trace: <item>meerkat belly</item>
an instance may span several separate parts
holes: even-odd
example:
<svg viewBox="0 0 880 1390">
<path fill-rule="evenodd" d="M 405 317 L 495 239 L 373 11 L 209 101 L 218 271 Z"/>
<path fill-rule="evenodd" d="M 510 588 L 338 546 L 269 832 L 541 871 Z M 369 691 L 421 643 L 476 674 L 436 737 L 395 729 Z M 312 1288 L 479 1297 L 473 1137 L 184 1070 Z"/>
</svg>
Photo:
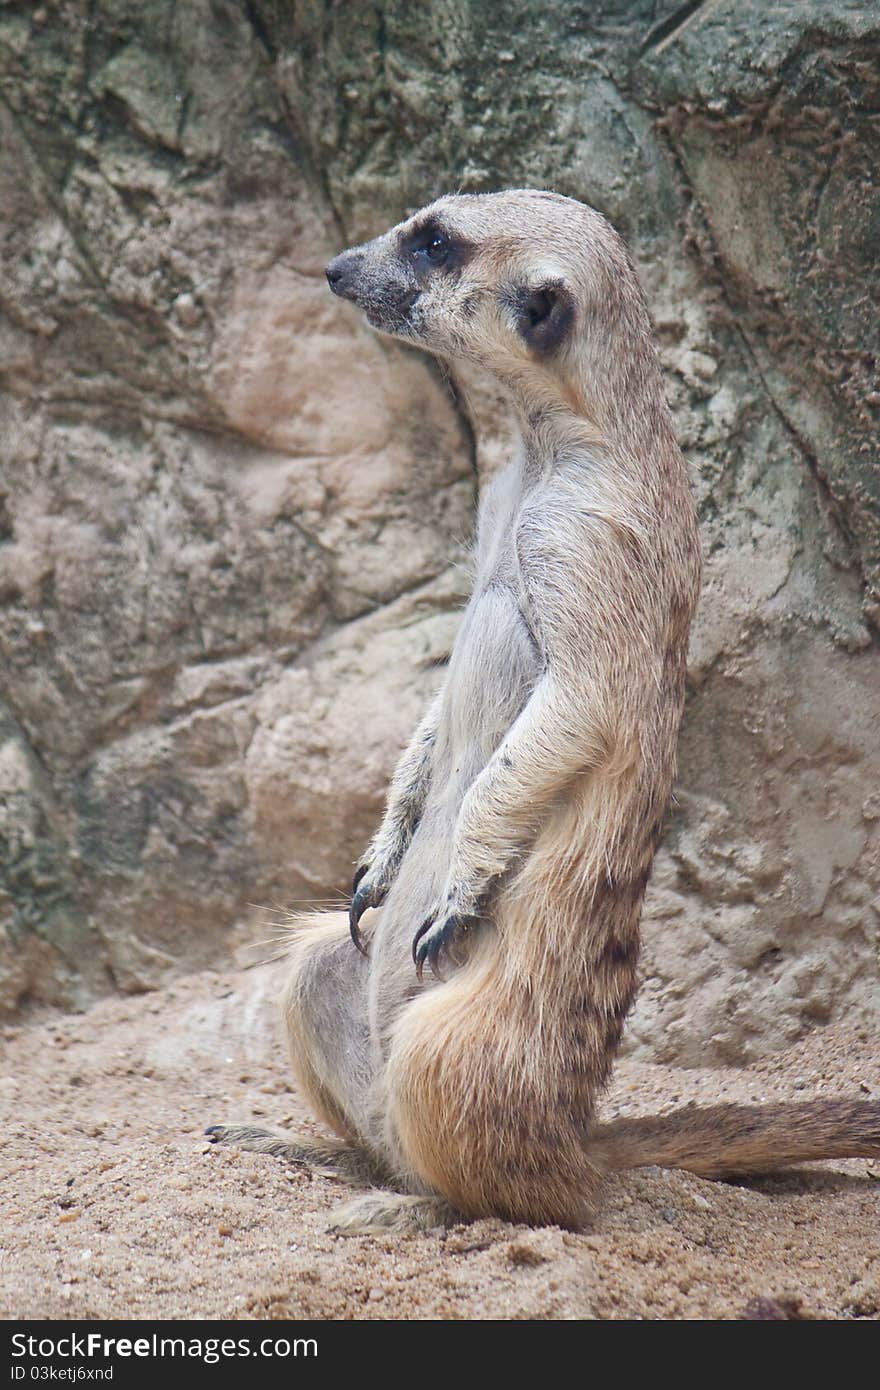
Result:
<svg viewBox="0 0 880 1390">
<path fill-rule="evenodd" d="M 456 806 L 472 781 L 486 765 L 527 701 L 543 667 L 540 651 L 517 603 L 515 592 L 505 585 L 493 584 L 474 597 L 466 612 L 451 658 L 442 716 L 436 737 L 432 798 Z"/>
<path fill-rule="evenodd" d="M 526 703 L 543 667 L 542 656 L 521 612 L 512 587 L 492 584 L 473 596 L 465 612 L 450 661 L 443 706 L 435 742 L 431 782 L 421 820 L 388 898 L 389 918 L 399 900 L 407 904 L 408 919 L 424 905 L 426 910 L 445 878 L 448 866 L 448 847 L 465 793 L 490 759 Z"/>
<path fill-rule="evenodd" d="M 428 912 L 434 907 L 446 881 L 454 830 L 464 796 L 503 739 L 527 701 L 544 667 L 540 652 L 520 610 L 514 588 L 493 583 L 474 595 L 466 610 L 453 651 L 445 687 L 446 693 L 436 738 L 431 783 L 422 816 L 383 907 L 372 954 L 370 1015 L 378 1068 L 386 1054 L 390 1030 L 401 1009 L 418 989 L 411 958 L 412 937 Z"/>
</svg>

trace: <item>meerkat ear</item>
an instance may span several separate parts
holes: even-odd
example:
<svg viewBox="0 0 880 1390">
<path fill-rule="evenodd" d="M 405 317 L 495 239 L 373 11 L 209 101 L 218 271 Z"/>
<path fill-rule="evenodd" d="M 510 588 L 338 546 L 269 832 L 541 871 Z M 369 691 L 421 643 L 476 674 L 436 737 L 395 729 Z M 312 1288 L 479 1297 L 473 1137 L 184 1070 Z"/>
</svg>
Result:
<svg viewBox="0 0 880 1390">
<path fill-rule="evenodd" d="M 513 302 L 517 329 L 528 347 L 539 356 L 549 356 L 556 352 L 568 336 L 574 323 L 575 305 L 573 297 L 562 279 L 551 279 L 537 285 L 518 287 L 514 293 Z"/>
</svg>

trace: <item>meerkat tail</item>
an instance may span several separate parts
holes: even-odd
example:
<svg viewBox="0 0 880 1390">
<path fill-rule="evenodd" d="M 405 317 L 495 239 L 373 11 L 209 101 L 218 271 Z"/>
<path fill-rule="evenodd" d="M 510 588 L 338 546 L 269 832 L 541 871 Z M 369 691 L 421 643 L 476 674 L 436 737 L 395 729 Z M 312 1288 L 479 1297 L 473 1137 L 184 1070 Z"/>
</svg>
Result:
<svg viewBox="0 0 880 1390">
<path fill-rule="evenodd" d="M 880 1158 L 880 1102 L 823 1100 L 756 1107 L 729 1105 L 706 1108 L 691 1106 L 665 1116 L 617 1120 L 597 1129 L 594 1140 L 608 1169 L 620 1170 L 652 1165 L 685 1170 L 709 1178 L 769 1172 L 802 1161 L 842 1158 Z"/>
</svg>

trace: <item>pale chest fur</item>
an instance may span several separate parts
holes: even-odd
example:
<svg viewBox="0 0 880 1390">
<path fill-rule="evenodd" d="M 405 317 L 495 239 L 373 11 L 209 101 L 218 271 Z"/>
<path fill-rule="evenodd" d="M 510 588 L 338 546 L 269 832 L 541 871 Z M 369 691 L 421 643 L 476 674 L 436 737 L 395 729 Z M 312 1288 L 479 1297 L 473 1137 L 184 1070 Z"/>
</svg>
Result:
<svg viewBox="0 0 880 1390">
<path fill-rule="evenodd" d="M 443 709 L 435 747 L 434 790 L 439 795 L 459 796 L 485 765 L 524 706 L 542 670 L 545 661 L 525 616 L 526 601 L 515 541 L 516 530 L 528 484 L 520 464 L 514 463 L 493 481 L 482 500 L 473 592 L 465 611 L 451 657 Z"/>
</svg>

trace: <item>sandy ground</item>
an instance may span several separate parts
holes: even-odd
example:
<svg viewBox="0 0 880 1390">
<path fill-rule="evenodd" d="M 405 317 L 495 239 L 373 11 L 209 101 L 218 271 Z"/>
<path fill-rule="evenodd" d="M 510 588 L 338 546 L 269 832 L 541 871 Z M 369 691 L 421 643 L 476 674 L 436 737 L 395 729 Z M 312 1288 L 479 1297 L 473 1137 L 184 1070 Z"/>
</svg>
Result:
<svg viewBox="0 0 880 1390">
<path fill-rule="evenodd" d="M 325 1231 L 329 1214 L 351 1191 L 260 1156 L 211 1147 L 201 1136 L 207 1122 L 251 1119 L 271 1126 L 310 1125 L 289 1081 L 275 1006 L 277 967 L 191 976 L 156 994 L 105 1001 L 83 1016 L 59 1015 L 3 1030 L 0 1095 L 4 1141 L 0 1187 L 0 1316 L 15 1317 L 576 1319 L 581 1318 L 880 1317 L 880 1164 L 839 1162 L 745 1185 L 715 1184 L 684 1175 L 648 1170 L 610 1181 L 595 1226 L 581 1234 L 482 1221 L 445 1231 L 381 1238 L 332 1236 Z M 689 1070 L 622 1062 L 606 1107 L 608 1113 L 636 1113 L 720 1098 L 753 1101 L 847 1093 L 880 1096 L 880 1034 L 828 1029 L 748 1070 Z"/>
</svg>

